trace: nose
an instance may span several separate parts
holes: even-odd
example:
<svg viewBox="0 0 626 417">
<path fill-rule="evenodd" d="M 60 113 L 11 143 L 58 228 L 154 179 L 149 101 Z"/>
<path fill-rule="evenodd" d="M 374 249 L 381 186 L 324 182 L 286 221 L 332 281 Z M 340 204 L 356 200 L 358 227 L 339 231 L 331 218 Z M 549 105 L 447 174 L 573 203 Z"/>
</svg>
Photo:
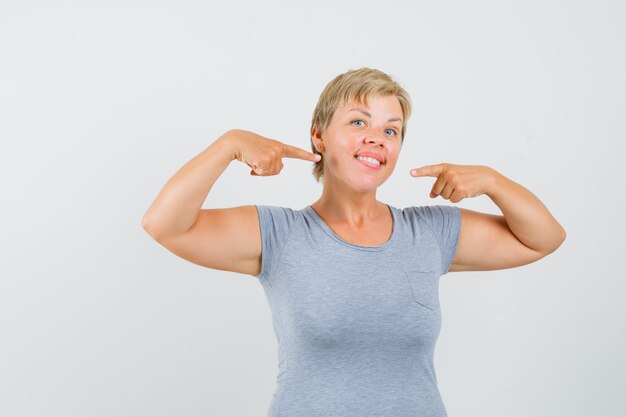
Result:
<svg viewBox="0 0 626 417">
<path fill-rule="evenodd" d="M 376 131 L 370 131 L 365 137 L 365 142 L 368 143 L 372 143 L 376 145 L 381 145 L 384 140 L 383 135 Z"/>
</svg>

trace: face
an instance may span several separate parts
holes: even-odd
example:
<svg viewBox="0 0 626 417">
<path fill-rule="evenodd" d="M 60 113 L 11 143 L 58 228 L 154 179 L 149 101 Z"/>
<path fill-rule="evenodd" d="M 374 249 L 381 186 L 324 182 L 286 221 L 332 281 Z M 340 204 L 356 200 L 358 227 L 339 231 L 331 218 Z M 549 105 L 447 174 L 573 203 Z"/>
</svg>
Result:
<svg viewBox="0 0 626 417">
<path fill-rule="evenodd" d="M 320 137 L 319 132 L 315 129 L 313 138 L 314 142 L 323 155 L 325 183 L 336 180 L 345 181 L 353 187 L 364 192 L 374 190 L 390 176 L 394 169 L 401 149 L 402 141 L 401 135 L 402 127 L 402 109 L 396 95 L 370 97 L 368 105 L 357 103 L 346 104 L 337 108 L 325 133 Z M 363 160 L 357 159 L 357 155 L 364 156 L 371 152 L 370 156 L 383 161 L 379 164 L 369 160 Z"/>
</svg>

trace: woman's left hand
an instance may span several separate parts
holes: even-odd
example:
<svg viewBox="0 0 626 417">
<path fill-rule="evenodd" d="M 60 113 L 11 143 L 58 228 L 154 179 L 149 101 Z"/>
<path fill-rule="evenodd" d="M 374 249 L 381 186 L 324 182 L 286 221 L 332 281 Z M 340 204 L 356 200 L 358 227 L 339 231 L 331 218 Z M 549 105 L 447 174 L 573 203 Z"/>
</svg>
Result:
<svg viewBox="0 0 626 417">
<path fill-rule="evenodd" d="M 465 198 L 471 198 L 479 196 L 483 194 L 487 194 L 493 185 L 498 173 L 490 167 L 477 165 L 457 165 L 446 163 L 441 163 L 434 165 L 429 165 L 417 168 L 411 169 L 411 176 L 416 177 L 428 176 L 437 178 L 430 193 L 430 197 L 435 198 L 438 194 L 454 203 L 456 203 Z"/>
</svg>

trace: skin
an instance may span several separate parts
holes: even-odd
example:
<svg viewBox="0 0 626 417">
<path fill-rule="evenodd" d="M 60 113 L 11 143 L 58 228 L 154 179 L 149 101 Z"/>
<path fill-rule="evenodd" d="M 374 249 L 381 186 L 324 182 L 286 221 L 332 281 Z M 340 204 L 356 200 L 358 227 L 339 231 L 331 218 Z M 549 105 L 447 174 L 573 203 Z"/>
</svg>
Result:
<svg viewBox="0 0 626 417">
<path fill-rule="evenodd" d="M 391 231 L 391 215 L 386 205 L 376 199 L 377 188 L 387 180 L 394 170 L 402 145 L 401 133 L 402 121 L 387 122 L 389 119 L 402 118 L 402 109 L 396 96 L 378 96 L 369 98 L 368 104 L 344 104 L 337 108 L 326 131 L 322 135 L 317 129 L 313 129 L 313 142 L 319 152 L 323 155 L 324 167 L 324 185 L 323 192 L 319 199 L 311 205 L 318 215 L 338 229 L 351 230 L 354 235 L 374 224 L 378 224 L 381 229 L 388 229 L 387 239 Z M 353 157 L 361 151 L 369 151 L 384 155 L 386 162 L 377 170 L 366 167 Z M 356 107 L 361 108 L 370 113 L 371 118 L 357 110 L 350 110 Z M 381 222 L 389 225 L 380 226 Z"/>
</svg>

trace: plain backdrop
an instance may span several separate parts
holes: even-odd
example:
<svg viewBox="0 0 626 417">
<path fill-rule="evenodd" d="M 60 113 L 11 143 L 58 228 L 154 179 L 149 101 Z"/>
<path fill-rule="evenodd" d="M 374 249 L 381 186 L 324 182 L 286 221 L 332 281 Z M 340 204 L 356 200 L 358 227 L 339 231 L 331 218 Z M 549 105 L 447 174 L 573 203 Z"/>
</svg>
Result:
<svg viewBox="0 0 626 417">
<path fill-rule="evenodd" d="M 9 417 L 186 416 L 264 416 L 275 388 L 277 345 L 262 285 L 252 276 L 203 268 L 179 258 L 154 241 L 141 227 L 141 218 L 165 182 L 182 166 L 230 128 L 246 129 L 308 150 L 311 115 L 323 88 L 335 75 L 364 66 L 385 70 L 410 93 L 414 106 L 400 159 L 392 176 L 379 189 L 377 198 L 396 207 L 454 203 L 428 197 L 434 178 L 411 178 L 410 168 L 442 162 L 489 166 L 532 191 L 567 230 L 567 240 L 556 252 L 532 264 L 508 270 L 448 273 L 441 278 L 442 329 L 434 356 L 440 390 L 450 417 L 617 417 L 626 415 L 626 284 L 623 267 L 626 113 L 626 7 L 622 1 L 310 1 L 306 2 L 110 1 L 1 1 L 0 6 L 0 178 L 2 189 L 0 288 L 0 415 Z M 268 203 L 299 209 L 317 200 L 323 188 L 312 179 L 310 162 L 286 158 L 280 176 L 250 177 L 248 166 L 235 160 L 217 181 L 203 207 L 212 208 Z M 502 214 L 486 195 L 458 202 L 459 207 Z"/>
</svg>

